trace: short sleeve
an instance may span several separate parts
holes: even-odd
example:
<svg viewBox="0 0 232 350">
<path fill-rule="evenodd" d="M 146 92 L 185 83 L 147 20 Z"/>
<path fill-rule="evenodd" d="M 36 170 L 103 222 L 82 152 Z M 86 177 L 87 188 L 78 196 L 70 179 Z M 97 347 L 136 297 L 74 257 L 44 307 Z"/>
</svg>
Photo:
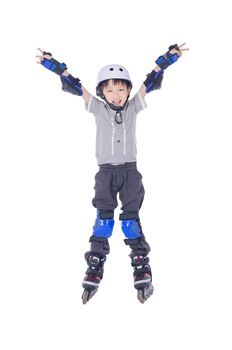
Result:
<svg viewBox="0 0 232 350">
<path fill-rule="evenodd" d="M 147 104 L 145 99 L 141 97 L 141 96 L 138 91 L 138 93 L 136 93 L 134 97 L 129 101 L 130 107 L 131 108 L 135 111 L 136 114 L 139 113 L 139 112 L 147 107 Z"/>
<path fill-rule="evenodd" d="M 89 100 L 88 104 L 85 105 L 86 110 L 90 113 L 94 113 L 93 114 L 97 115 L 99 110 L 104 104 L 104 102 L 97 99 L 95 96 L 91 95 Z"/>
</svg>

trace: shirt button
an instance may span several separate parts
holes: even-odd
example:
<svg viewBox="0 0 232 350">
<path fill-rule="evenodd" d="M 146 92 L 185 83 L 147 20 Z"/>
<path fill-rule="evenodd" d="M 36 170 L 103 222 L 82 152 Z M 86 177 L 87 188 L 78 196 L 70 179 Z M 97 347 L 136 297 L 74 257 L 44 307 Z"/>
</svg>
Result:
<svg viewBox="0 0 232 350">
<path fill-rule="evenodd" d="M 120 143 L 120 140 L 117 140 L 118 143 Z"/>
</svg>

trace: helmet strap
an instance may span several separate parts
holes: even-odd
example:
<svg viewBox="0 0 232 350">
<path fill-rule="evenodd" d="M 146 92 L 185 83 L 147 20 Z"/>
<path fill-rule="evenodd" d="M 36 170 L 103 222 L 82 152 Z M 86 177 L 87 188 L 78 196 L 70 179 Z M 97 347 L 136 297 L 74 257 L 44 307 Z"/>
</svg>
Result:
<svg viewBox="0 0 232 350">
<path fill-rule="evenodd" d="M 122 115 L 121 110 L 118 111 L 116 111 L 115 118 L 115 122 L 118 124 L 122 124 L 123 119 L 122 121 Z"/>
<path fill-rule="evenodd" d="M 102 96 L 101 96 L 106 102 L 112 110 L 116 111 L 115 118 L 115 122 L 118 124 L 122 124 L 122 116 L 121 111 L 124 110 L 125 107 L 129 98 L 129 94 L 127 98 L 127 99 L 124 104 L 123 106 L 116 106 L 113 104 L 108 102 L 104 95 Z"/>
</svg>

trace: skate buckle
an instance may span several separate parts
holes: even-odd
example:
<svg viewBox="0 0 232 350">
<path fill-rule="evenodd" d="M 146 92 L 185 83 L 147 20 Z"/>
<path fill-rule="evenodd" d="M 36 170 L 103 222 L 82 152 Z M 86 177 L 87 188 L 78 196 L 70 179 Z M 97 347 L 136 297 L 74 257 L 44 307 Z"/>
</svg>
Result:
<svg viewBox="0 0 232 350">
<path fill-rule="evenodd" d="M 89 257 L 89 261 L 92 265 L 96 265 L 97 266 L 99 264 L 100 260 L 97 256 L 92 255 Z"/>
</svg>

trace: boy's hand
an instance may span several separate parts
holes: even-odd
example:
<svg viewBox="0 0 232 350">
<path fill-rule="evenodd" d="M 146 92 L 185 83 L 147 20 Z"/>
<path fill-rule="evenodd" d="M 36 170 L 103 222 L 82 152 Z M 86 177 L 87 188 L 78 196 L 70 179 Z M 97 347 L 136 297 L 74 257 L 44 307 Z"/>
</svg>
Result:
<svg viewBox="0 0 232 350">
<path fill-rule="evenodd" d="M 173 54 L 177 54 L 177 56 L 182 56 L 183 52 L 189 50 L 189 48 L 183 48 L 184 45 L 186 45 L 186 43 L 184 43 L 178 46 L 177 44 L 176 44 L 169 47 L 169 51 L 168 52 L 173 55 Z"/>
<path fill-rule="evenodd" d="M 169 66 L 174 63 L 182 56 L 183 52 L 189 50 L 188 48 L 184 48 L 185 43 L 182 44 L 178 46 L 179 45 L 175 44 L 170 46 L 168 51 L 162 56 L 161 56 L 156 60 L 156 64 L 163 70 L 167 68 Z"/>
<path fill-rule="evenodd" d="M 44 51 L 39 48 L 38 49 L 42 55 L 36 55 L 36 56 L 39 60 L 38 59 L 37 63 L 41 64 L 46 68 L 55 73 L 59 75 L 62 75 L 67 69 L 67 67 L 65 63 L 61 63 L 56 60 L 53 58 L 51 53 L 47 52 Z"/>
<path fill-rule="evenodd" d="M 38 48 L 38 49 L 42 55 L 36 55 L 36 56 L 38 59 L 39 60 L 35 63 L 42 64 L 42 61 L 45 59 L 49 60 L 52 59 L 52 54 L 48 52 L 43 51 L 42 49 Z"/>
</svg>

